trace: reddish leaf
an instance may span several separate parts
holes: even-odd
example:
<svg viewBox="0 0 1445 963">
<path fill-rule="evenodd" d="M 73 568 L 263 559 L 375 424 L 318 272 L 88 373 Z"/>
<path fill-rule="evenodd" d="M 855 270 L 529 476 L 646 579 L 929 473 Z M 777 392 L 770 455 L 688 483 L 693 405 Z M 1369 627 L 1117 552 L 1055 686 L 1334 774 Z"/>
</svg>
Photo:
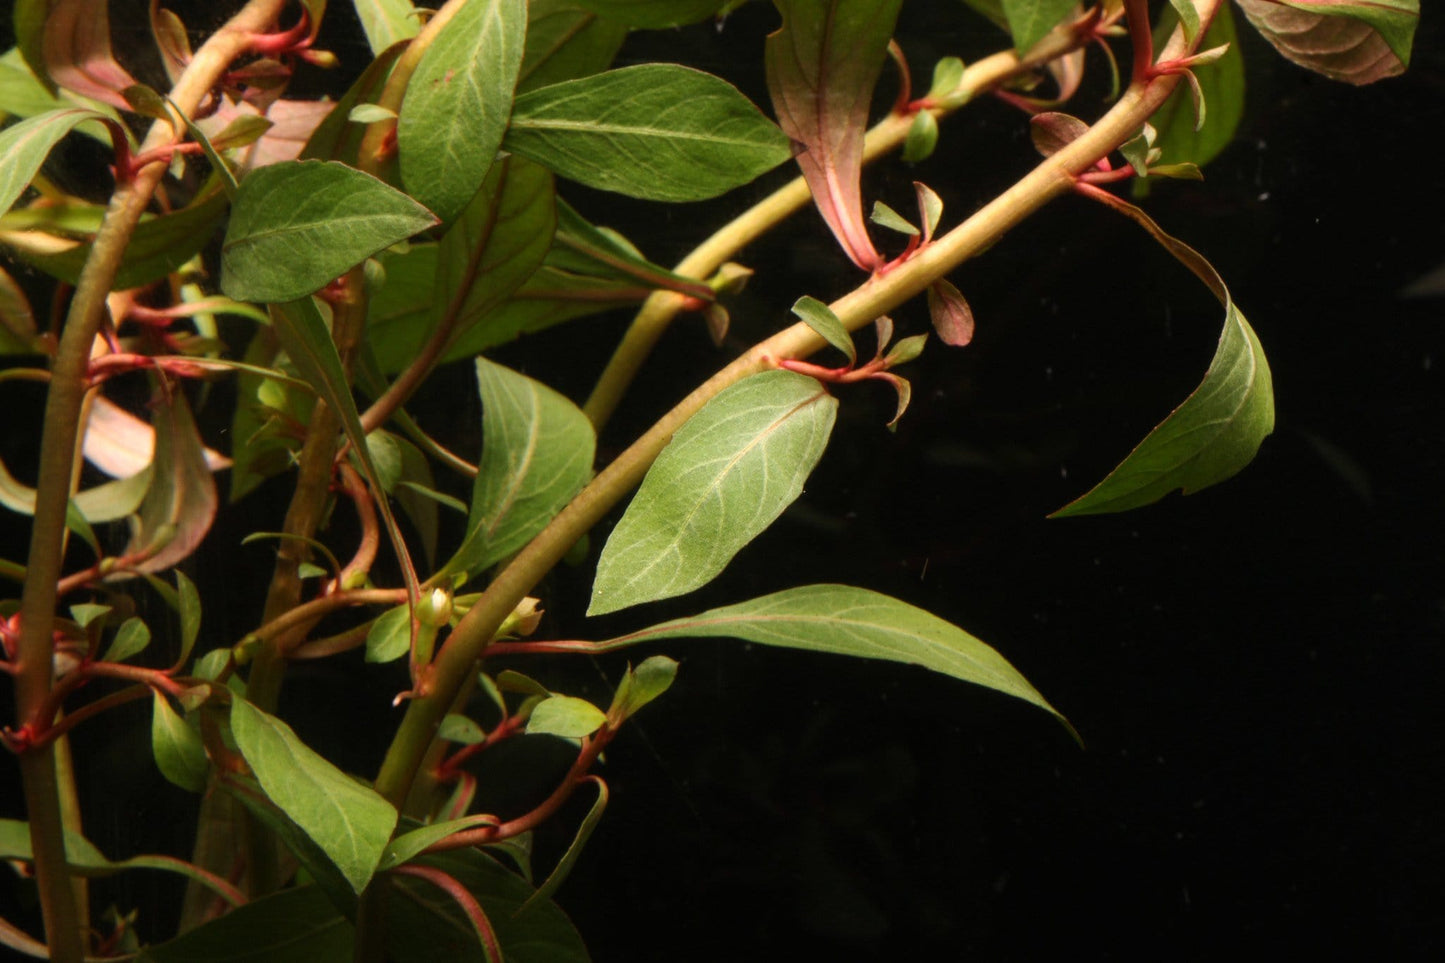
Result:
<svg viewBox="0 0 1445 963">
<path fill-rule="evenodd" d="M 970 306 L 956 287 L 946 280 L 941 279 L 929 287 L 927 296 L 930 313 L 934 327 L 940 339 L 946 344 L 959 347 L 965 346 L 972 340 L 975 326 L 974 319 Z"/>
<path fill-rule="evenodd" d="M 1408 65 L 1419 12 L 1419 0 L 1237 0 L 1249 20 L 1282 55 L 1297 64 L 1331 78 L 1360 86 L 1402 73 Z"/>
<path fill-rule="evenodd" d="M 249 170 L 284 161 L 298 159 L 306 143 L 335 106 L 332 102 L 279 99 L 271 105 L 264 115 L 272 126 L 242 154 L 241 170 Z M 218 134 L 239 118 L 263 116 L 256 108 L 246 102 L 234 103 L 225 100 L 216 112 L 197 124 L 213 142 Z"/>
<path fill-rule="evenodd" d="M 217 491 L 194 420 L 183 395 L 176 390 L 155 405 L 153 419 L 156 436 L 153 479 L 139 510 L 139 524 L 135 527 L 127 554 L 153 549 L 154 553 L 135 568 L 141 572 L 165 571 L 190 555 L 205 537 L 215 516 L 217 505 Z"/>
<path fill-rule="evenodd" d="M 125 110 L 131 109 L 120 92 L 138 83 L 115 59 L 111 50 L 108 10 L 108 3 L 91 0 L 56 0 L 45 22 L 42 38 L 42 53 L 47 72 L 55 83 L 68 90 Z"/>
<path fill-rule="evenodd" d="M 1077 118 L 1067 114 L 1054 112 L 1036 114 L 1031 120 L 1031 136 L 1035 147 L 1044 156 L 1051 156 L 1087 131 L 1089 126 Z"/>
<path fill-rule="evenodd" d="M 859 180 L 870 99 L 882 66 L 901 0 L 776 0 L 783 17 L 783 26 L 767 38 L 765 52 L 767 81 L 780 127 L 802 147 L 797 159 L 820 212 L 850 259 L 862 269 L 873 271 L 884 263 L 868 236 L 863 217 Z"/>
<path fill-rule="evenodd" d="M 154 456 L 155 432 L 153 427 L 101 396 L 97 396 L 92 404 L 82 443 L 84 457 L 98 469 L 111 477 L 124 478 L 134 475 L 148 467 Z M 203 452 L 208 469 L 215 471 L 230 467 L 231 459 L 206 447 Z"/>
</svg>

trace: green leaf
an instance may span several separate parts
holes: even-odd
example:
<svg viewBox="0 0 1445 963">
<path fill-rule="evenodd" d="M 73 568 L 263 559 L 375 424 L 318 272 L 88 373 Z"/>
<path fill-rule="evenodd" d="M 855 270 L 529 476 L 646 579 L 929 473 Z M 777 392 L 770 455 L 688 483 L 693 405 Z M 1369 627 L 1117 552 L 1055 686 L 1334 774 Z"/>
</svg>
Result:
<svg viewBox="0 0 1445 963">
<path fill-rule="evenodd" d="M 228 205 L 223 191 L 214 188 L 184 208 L 165 215 L 146 215 L 134 230 L 113 283 L 117 290 L 145 285 L 169 275 L 190 261 L 210 240 Z M 99 206 L 79 209 L 55 206 L 13 212 L 0 219 L 0 243 L 9 248 L 19 259 L 67 283 L 75 285 L 90 254 L 94 232 L 98 230 L 104 211 Z"/>
<path fill-rule="evenodd" d="M 1209 162 L 1232 142 L 1243 113 L 1245 92 L 1245 79 L 1243 54 L 1237 39 L 1231 5 L 1226 3 L 1221 5 L 1199 47 L 1206 49 L 1228 44 L 1230 48 L 1220 60 L 1192 67 L 1208 106 L 1207 121 L 1200 130 L 1195 130 L 1195 117 L 1187 85 L 1182 84 L 1150 120 L 1158 132 L 1154 144 L 1166 164 L 1190 163 L 1201 166 Z"/>
<path fill-rule="evenodd" d="M 202 792 L 206 787 L 209 764 L 201 738 L 169 704 L 165 696 L 153 690 L 153 711 L 151 732 L 152 750 L 158 768 L 168 781 L 187 791 Z"/>
<path fill-rule="evenodd" d="M 438 726 L 438 738 L 464 745 L 472 745 L 482 742 L 486 737 L 483 729 L 473 720 L 465 716 L 454 713 L 448 713 Z"/>
<path fill-rule="evenodd" d="M 353 884 L 331 858 L 309 834 L 267 797 L 261 786 L 253 779 L 218 771 L 217 785 L 244 808 L 256 822 L 270 832 L 296 859 L 299 865 L 326 894 L 334 905 L 349 914 L 354 914 L 358 900 Z M 244 698 L 244 683 L 233 675 L 228 684 L 237 702 Z"/>
<path fill-rule="evenodd" d="M 17 48 L 30 70 L 48 92 L 57 93 L 56 85 L 46 72 L 43 45 L 44 24 L 52 0 L 15 0 L 12 17 L 13 27 Z"/>
<path fill-rule="evenodd" d="M 479 188 L 492 165 L 505 132 L 522 59 L 527 18 L 526 0 L 471 0 L 457 10 L 432 41 L 407 86 L 396 128 L 401 177 L 409 192 L 447 223 L 458 214 Z"/>
<path fill-rule="evenodd" d="M 641 64 L 537 89 L 517 98 L 503 148 L 539 162 L 563 177 L 597 188 L 651 200 L 682 201 L 707 199 L 750 181 L 789 158 L 789 140 L 731 85 L 713 75 L 672 64 Z"/>
<path fill-rule="evenodd" d="M 914 237 L 920 236 L 920 230 L 891 208 L 879 201 L 875 201 L 874 206 L 869 219 L 874 223 L 899 233 Z"/>
<path fill-rule="evenodd" d="M 607 715 L 591 703 L 579 698 L 554 694 L 536 705 L 527 721 L 526 734 L 540 734 L 560 736 L 566 738 L 580 738 L 590 735 L 607 723 Z"/>
<path fill-rule="evenodd" d="M 303 744 L 288 725 L 237 697 L 232 704 L 231 725 L 237 746 L 267 797 L 292 820 L 324 851 L 359 895 L 375 870 L 398 819 L 396 809 L 372 789 L 352 779 Z"/>
<path fill-rule="evenodd" d="M 433 303 L 443 316 L 436 320 L 452 319 L 454 338 L 487 319 L 487 315 L 522 285 L 542 263 L 550 247 L 556 223 L 552 175 L 545 169 L 522 158 L 508 157 L 494 164 L 484 183 L 440 241 Z"/>
<path fill-rule="evenodd" d="M 90 603 L 81 603 L 70 606 L 71 618 L 82 628 L 88 627 L 92 622 L 109 614 L 112 610 L 112 606 Z"/>
<path fill-rule="evenodd" d="M 879 592 L 842 585 L 822 584 L 795 588 L 653 626 L 597 645 L 598 652 L 669 638 L 731 637 L 763 645 L 830 653 L 913 664 L 1013 696 L 1062 717 L 998 652 L 965 631 L 921 609 Z"/>
<path fill-rule="evenodd" d="M 575 5 L 595 12 L 609 19 L 630 27 L 655 29 L 695 23 L 717 14 L 730 0 L 569 0 Z"/>
<path fill-rule="evenodd" d="M 410 607 L 404 604 L 388 610 L 374 621 L 367 635 L 365 645 L 365 662 L 382 663 L 393 661 L 407 655 L 410 648 L 411 636 Z"/>
<path fill-rule="evenodd" d="M 1333 79 L 1359 85 L 1400 74 L 1408 67 L 1419 17 L 1419 0 L 1237 0 L 1245 15 L 1271 44 L 1289 60 Z"/>
<path fill-rule="evenodd" d="M 551 900 L 530 907 L 525 915 L 518 912 L 534 891 L 530 885 L 478 850 L 455 850 L 421 857 L 417 862 L 449 874 L 477 898 L 492 923 L 507 963 L 589 963 L 590 958 L 577 932 L 564 913 Z M 470 921 L 450 897 L 423 880 L 404 877 L 395 882 L 404 898 L 391 900 L 387 921 L 388 957 L 398 963 L 484 963 L 485 959 Z"/>
<path fill-rule="evenodd" d="M 590 421 L 570 400 L 544 385 L 483 358 L 476 359 L 476 368 L 483 413 L 483 445 L 463 544 L 443 571 L 475 574 L 518 551 L 591 479 L 596 437 Z"/>
<path fill-rule="evenodd" d="M 151 633 L 147 625 L 140 618 L 132 617 L 123 622 L 117 631 L 110 645 L 102 657 L 102 661 L 119 663 L 123 662 L 147 648 L 151 640 Z"/>
<path fill-rule="evenodd" d="M 82 107 L 95 109 L 118 122 L 120 116 L 111 107 L 86 100 L 67 91 L 52 92 L 31 70 L 18 49 L 12 49 L 0 55 L 0 120 L 9 117 L 21 119 L 64 108 Z M 97 122 L 84 122 L 76 128 L 77 132 L 101 142 L 108 149 L 112 144 L 109 131 L 105 125 Z"/>
<path fill-rule="evenodd" d="M 593 74 L 606 69 L 612 62 L 628 32 L 627 26 L 614 19 L 599 18 L 595 13 L 580 8 L 576 0 L 530 0 L 525 48 L 519 76 L 518 93 L 548 85 Z"/>
<path fill-rule="evenodd" d="M 765 63 L 768 87 L 779 123 L 786 135 L 805 148 L 796 158 L 819 211 L 849 258 L 863 270 L 875 270 L 884 262 L 873 246 L 863 221 L 860 182 L 864 141 L 872 92 L 881 70 L 902 0 L 776 0 L 784 25 L 765 42 Z"/>
<path fill-rule="evenodd" d="M 1002 0 L 1002 9 L 1006 17 L 1016 50 L 1023 54 L 1028 51 L 1056 26 L 1072 14 L 1078 0 Z"/>
<path fill-rule="evenodd" d="M 400 41 L 410 39 L 418 33 L 421 23 L 410 0 L 353 0 L 355 9 L 373 55 L 378 55 Z"/>
<path fill-rule="evenodd" d="M 136 963 L 307 963 L 336 963 L 351 959 L 354 936 L 353 928 L 318 886 L 301 886 L 258 898 L 166 943 L 143 949 Z"/>
<path fill-rule="evenodd" d="M 349 111 L 347 117 L 352 123 L 367 124 L 394 119 L 396 115 L 393 111 L 375 104 L 358 104 Z"/>
<path fill-rule="evenodd" d="M 435 225 L 437 218 L 410 198 L 369 175 L 336 162 L 294 161 L 275 164 L 252 171 L 240 185 L 222 249 L 222 289 L 234 299 L 270 303 L 293 301 L 311 294 L 376 252 Z"/>
<path fill-rule="evenodd" d="M 591 775 L 584 778 L 597 786 L 597 798 L 580 824 L 574 838 L 553 870 L 537 890 L 517 911 L 517 915 L 523 915 L 530 907 L 546 901 L 560 888 L 581 855 L 586 843 L 602 818 L 609 800 L 609 792 L 606 782 L 599 776 Z"/>
<path fill-rule="evenodd" d="M 497 817 L 490 815 L 476 815 L 448 821 L 429 824 L 401 833 L 389 843 L 379 867 L 379 871 L 384 871 L 406 863 L 430 846 L 460 831 L 491 825 L 498 825 Z"/>
<path fill-rule="evenodd" d="M 1216 352 L 1200 386 L 1160 424 L 1099 484 L 1049 517 L 1124 511 L 1151 503 L 1179 488 L 1187 495 L 1232 477 L 1253 459 L 1264 438 L 1274 429 L 1274 407 L 1271 372 L 1258 338 L 1233 303 L 1220 277 L 1201 255 L 1165 233 L 1144 211 L 1115 198 L 1110 204 L 1141 224 L 1171 253 L 1209 285 L 1226 309 L 1225 323 Z"/>
<path fill-rule="evenodd" d="M 616 690 L 607 716 L 616 724 L 632 716 L 647 704 L 661 695 L 672 685 L 677 673 L 678 663 L 667 656 L 650 656 L 634 669 L 630 665 Z"/>
<path fill-rule="evenodd" d="M 24 191 L 39 170 L 53 147 L 78 125 L 89 120 L 103 120 L 106 116 L 94 110 L 79 108 L 61 108 L 24 120 L 0 131 L 0 214 L 7 212 Z"/>
<path fill-rule="evenodd" d="M 8 355 L 41 353 L 35 341 L 37 332 L 32 309 L 24 291 L 4 269 L 0 267 L 0 354 Z"/>
<path fill-rule="evenodd" d="M 1179 20 L 1184 26 L 1185 40 L 1192 43 L 1199 30 L 1200 20 L 1195 0 L 1169 0 Z M 1200 47 L 1208 47 L 1214 45 L 1206 43 Z"/>
<path fill-rule="evenodd" d="M 917 163 L 931 156 L 936 146 L 939 135 L 938 121 L 929 110 L 920 110 L 915 116 L 907 134 L 901 158 L 908 163 Z"/>
<path fill-rule="evenodd" d="M 806 478 L 821 457 L 834 423 L 837 402 L 814 378 L 777 369 L 749 377 L 721 391 L 680 428 L 648 472 L 630 506 L 610 536 L 599 561 L 588 614 L 603 614 L 644 602 L 683 594 L 711 581 L 743 547 L 766 528 L 800 494 Z"/>
<path fill-rule="evenodd" d="M 359 158 L 359 149 L 367 131 L 366 126 L 351 122 L 350 113 L 359 106 L 372 103 L 379 97 L 398 59 L 407 47 L 394 45 L 377 56 L 315 128 L 299 156 L 303 160 L 343 161 L 355 166 Z M 382 179 L 393 185 L 399 183 L 394 160 L 382 163 L 379 173 Z"/>
<path fill-rule="evenodd" d="M 803 296 L 796 301 L 792 308 L 792 313 L 801 319 L 829 344 L 844 354 L 851 364 L 857 363 L 856 349 L 851 336 L 839 318 L 826 304 L 810 296 Z"/>
</svg>

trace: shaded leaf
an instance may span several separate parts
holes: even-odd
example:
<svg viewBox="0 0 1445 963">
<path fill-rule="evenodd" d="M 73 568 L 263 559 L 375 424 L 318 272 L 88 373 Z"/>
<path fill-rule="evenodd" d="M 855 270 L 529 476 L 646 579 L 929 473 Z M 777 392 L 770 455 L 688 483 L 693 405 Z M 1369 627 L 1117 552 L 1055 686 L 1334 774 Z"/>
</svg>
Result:
<svg viewBox="0 0 1445 963">
<path fill-rule="evenodd" d="M 0 131 L 0 214 L 7 212 L 24 191 L 39 170 L 52 148 L 74 128 L 87 121 L 105 119 L 105 114 L 85 108 L 62 108 L 29 118 Z"/>
<path fill-rule="evenodd" d="M 212 963 L 221 959 L 231 963 L 330 963 L 351 958 L 355 931 L 318 886 L 300 886 L 259 898 L 168 942 L 142 949 L 136 963 Z"/>
<path fill-rule="evenodd" d="M 667 638 L 731 637 L 763 645 L 831 653 L 913 664 L 1008 694 L 1058 715 L 1057 711 L 995 650 L 956 626 L 900 600 L 870 590 L 841 585 L 824 584 L 799 587 L 664 623 L 597 644 L 599 652 Z"/>
<path fill-rule="evenodd" d="M 1295 63 L 1336 80 L 1361 85 L 1401 73 L 1408 67 L 1419 15 L 1419 0 L 1237 0 L 1248 19 L 1283 56 Z"/>
<path fill-rule="evenodd" d="M 24 291 L 4 269 L 0 267 L 0 354 L 25 354 L 38 353 L 35 338 L 37 331 L 32 310 Z"/>
<path fill-rule="evenodd" d="M 316 127 L 300 154 L 300 159 L 337 160 L 357 166 L 359 161 L 358 152 L 367 130 L 366 126 L 350 122 L 350 113 L 359 105 L 371 103 L 380 95 L 398 59 L 406 48 L 404 45 L 394 45 L 376 56 Z M 400 183 L 393 163 L 382 163 L 378 175 L 390 184 Z"/>
<path fill-rule="evenodd" d="M 575 5 L 598 13 L 609 19 L 630 27 L 655 29 L 689 24 L 703 20 L 717 13 L 730 0 L 571 0 Z"/>
<path fill-rule="evenodd" d="M 45 90 L 55 94 L 57 89 L 55 83 L 46 73 L 42 47 L 44 26 L 49 7 L 49 0 L 14 0 L 12 22 L 17 48 L 33 76 L 41 82 Z"/>
<path fill-rule="evenodd" d="M 474 815 L 453 820 L 429 824 L 403 832 L 389 843 L 379 867 L 379 871 L 384 871 L 406 863 L 430 846 L 458 832 L 483 826 L 499 824 L 497 817 L 489 815 Z"/>
<path fill-rule="evenodd" d="M 400 41 L 410 39 L 418 33 L 421 23 L 410 0 L 353 0 L 353 4 L 373 55 L 378 55 Z"/>
<path fill-rule="evenodd" d="M 157 572 L 169 569 L 191 554 L 205 537 L 215 516 L 218 503 L 217 489 L 194 421 L 184 394 L 172 392 L 153 406 L 153 426 L 155 430 L 155 451 L 150 485 L 138 509 L 138 521 L 133 530 L 127 553 L 150 552 L 149 556 L 132 568 L 138 572 Z"/>
<path fill-rule="evenodd" d="M 1221 59 L 1191 67 L 1209 111 L 1207 122 L 1196 131 L 1190 92 L 1182 85 L 1150 120 L 1158 132 L 1154 144 L 1167 165 L 1190 163 L 1201 166 L 1209 162 L 1232 142 L 1243 112 L 1245 91 L 1244 59 L 1237 38 L 1231 4 L 1221 5 L 1200 45 L 1201 49 L 1230 45 Z M 1161 28 L 1171 25 L 1167 16 L 1161 23 Z"/>
<path fill-rule="evenodd" d="M 934 152 L 939 136 L 939 129 L 936 117 L 928 110 L 920 110 L 914 117 L 909 129 L 901 156 L 904 161 L 914 163 L 927 159 Z"/>
<path fill-rule="evenodd" d="M 99 470 L 113 477 L 128 477 L 149 469 L 154 458 L 155 432 L 153 425 L 141 420 L 102 395 L 97 395 L 91 405 L 82 442 L 82 451 L 86 459 Z M 203 452 L 207 466 L 215 472 L 229 465 L 229 459 L 207 447 Z"/>
<path fill-rule="evenodd" d="M 382 663 L 393 661 L 407 655 L 411 645 L 411 609 L 404 604 L 388 610 L 373 622 L 365 641 L 365 662 Z"/>
<path fill-rule="evenodd" d="M 600 558 L 588 613 L 595 616 L 643 602 L 679 595 L 707 583 L 724 569 L 733 556 L 769 525 L 800 494 L 806 478 L 821 457 L 834 422 L 838 402 L 813 378 L 777 369 L 749 377 L 721 391 L 681 427 L 651 467 L 628 508 L 610 536 Z"/>
<path fill-rule="evenodd" d="M 179 618 L 180 638 L 179 654 L 175 663 L 178 667 L 186 662 L 198 638 L 202 616 L 202 605 L 199 593 L 195 585 L 183 572 L 176 570 L 176 607 Z"/>
<path fill-rule="evenodd" d="M 124 621 L 117 631 L 111 643 L 102 657 L 102 661 L 111 662 L 123 662 L 147 648 L 152 638 L 149 628 L 140 618 L 132 617 Z"/>
<path fill-rule="evenodd" d="M 18 49 L 12 49 L 0 55 L 0 119 L 14 118 L 24 119 L 55 110 L 77 107 L 95 109 L 114 120 L 119 121 L 119 115 L 114 108 L 91 101 L 66 91 L 52 90 L 34 74 Z M 98 140 L 108 148 L 112 144 L 110 132 L 100 122 L 88 122 L 77 126 L 77 132 Z"/>
<path fill-rule="evenodd" d="M 202 792 L 206 787 L 209 764 L 201 738 L 169 704 L 165 696 L 153 690 L 153 709 L 151 733 L 152 751 L 159 770 L 168 781 L 187 791 Z"/>
<path fill-rule="evenodd" d="M 1166 249 L 1206 282 L 1225 307 L 1226 317 L 1217 350 L 1200 386 L 1138 445 L 1103 481 L 1079 498 L 1053 513 L 1051 517 L 1123 511 L 1154 502 L 1178 488 L 1189 494 L 1230 478 L 1250 462 L 1275 423 L 1271 373 L 1258 338 L 1231 300 L 1222 281 L 1209 263 L 1192 249 L 1163 232 L 1142 210 L 1115 199 L 1109 203 L 1144 226 Z"/>
<path fill-rule="evenodd" d="M 463 745 L 472 745 L 482 742 L 486 737 L 483 729 L 473 720 L 465 716 L 449 712 L 443 719 L 438 728 L 438 738 Z"/>
<path fill-rule="evenodd" d="M 225 99 L 213 115 L 196 123 L 208 136 L 217 150 L 235 151 L 239 170 L 243 172 L 299 158 L 319 128 L 331 115 L 336 105 L 328 101 L 294 100 L 281 98 L 269 105 L 264 116 L 252 105 L 243 101 L 233 104 Z"/>
<path fill-rule="evenodd" d="M 809 327 L 829 344 L 846 356 L 850 364 L 856 363 L 857 358 L 855 346 L 851 335 L 838 317 L 826 304 L 810 296 L 803 296 L 796 301 L 791 312 L 805 322 Z"/>
<path fill-rule="evenodd" d="M 796 157 L 818 210 L 854 264 L 871 271 L 882 265 L 882 259 L 873 246 L 863 221 L 860 187 L 863 144 L 872 93 L 880 72 L 902 0 L 777 0 L 784 25 L 766 39 L 765 52 L 767 83 L 779 124 L 788 136 L 804 148 Z"/>
<path fill-rule="evenodd" d="M 480 357 L 475 362 L 482 406 L 483 446 L 464 541 L 444 571 L 475 574 L 521 549 L 591 478 L 596 436 L 590 421 L 571 401 L 543 384 Z"/>
<path fill-rule="evenodd" d="M 436 218 L 412 199 L 365 173 L 336 162 L 294 161 L 272 165 L 253 172 L 241 183 L 222 248 L 222 288 L 231 298 L 269 303 L 292 301 L 310 295 L 374 253 L 436 224 Z"/>
<path fill-rule="evenodd" d="M 559 889 L 580 857 L 588 839 L 602 818 L 609 800 L 609 792 L 606 782 L 598 776 L 591 775 L 584 778 L 597 787 L 597 797 L 579 826 L 574 838 L 548 877 L 517 911 L 517 915 L 522 915 L 531 907 L 547 900 Z"/>
<path fill-rule="evenodd" d="M 938 337 L 946 344 L 957 347 L 967 346 L 974 336 L 975 324 L 971 308 L 961 292 L 948 280 L 941 278 L 928 287 L 927 298 L 931 320 Z"/>
<path fill-rule="evenodd" d="M 788 159 L 788 139 L 730 84 L 709 74 L 672 64 L 641 64 L 549 86 L 518 96 L 503 146 L 510 151 L 531 158 L 563 177 L 597 188 L 651 200 L 683 201 L 707 199 L 750 181 Z"/>
<path fill-rule="evenodd" d="M 300 827 L 333 861 L 357 894 L 363 890 L 375 870 L 398 819 L 395 808 L 371 788 L 356 782 L 303 744 L 288 725 L 237 697 L 231 704 L 231 726 L 237 746 L 268 798 Z"/>
<path fill-rule="evenodd" d="M 174 85 L 192 58 L 192 49 L 185 25 L 175 13 L 160 6 L 161 0 L 150 0 L 148 8 L 151 30 L 168 79 Z"/>
<path fill-rule="evenodd" d="M 1030 132 L 1034 146 L 1044 157 L 1051 156 L 1088 131 L 1088 125 L 1078 118 L 1059 112 L 1044 112 L 1032 116 L 1030 124 Z"/>
<path fill-rule="evenodd" d="M 1014 41 L 1015 49 L 1021 53 L 1027 52 L 1057 25 L 1071 15 L 1079 0 L 1001 0 L 1001 7 Z"/>
<path fill-rule="evenodd" d="M 396 128 L 401 177 L 409 192 L 447 223 L 469 202 L 488 173 L 505 133 L 522 58 L 527 17 L 526 0 L 473 0 L 460 7 L 434 38 L 408 84 Z"/>
<path fill-rule="evenodd" d="M 130 109 L 121 91 L 138 83 L 114 58 L 110 40 L 109 3 L 90 0 L 51 0 L 41 42 L 42 55 L 49 78 L 63 88 L 121 109 Z"/>
<path fill-rule="evenodd" d="M 599 18 L 596 13 L 581 8 L 576 0 L 529 0 L 529 20 L 518 84 L 518 93 L 600 72 L 610 65 L 627 34 L 627 26 L 615 19 Z"/>
</svg>

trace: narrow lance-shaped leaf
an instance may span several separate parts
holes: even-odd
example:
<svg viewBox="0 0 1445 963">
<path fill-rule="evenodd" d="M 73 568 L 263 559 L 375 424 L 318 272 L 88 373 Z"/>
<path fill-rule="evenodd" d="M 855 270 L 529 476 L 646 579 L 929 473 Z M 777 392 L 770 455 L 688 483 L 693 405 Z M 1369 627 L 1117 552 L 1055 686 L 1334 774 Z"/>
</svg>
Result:
<svg viewBox="0 0 1445 963">
<path fill-rule="evenodd" d="M 523 53 L 527 14 L 526 0 L 471 0 L 457 10 L 432 41 L 407 86 L 396 127 L 401 176 L 410 193 L 448 222 L 471 200 L 492 165 L 506 129 Z"/>
<path fill-rule="evenodd" d="M 38 172 L 52 148 L 78 125 L 91 120 L 106 120 L 105 115 L 93 110 L 82 108 L 65 108 L 38 115 L 15 124 L 0 132 L 0 215 L 8 211 Z"/>
<path fill-rule="evenodd" d="M 1014 696 L 1063 718 L 1009 662 L 985 643 L 949 622 L 893 597 L 865 589 L 832 583 L 799 587 L 663 623 L 596 644 L 590 651 L 607 651 L 668 638 L 729 637 L 768 646 L 824 652 L 912 664 Z"/>
<path fill-rule="evenodd" d="M 363 890 L 380 860 L 398 819 L 397 810 L 374 790 L 354 780 L 303 744 L 288 725 L 235 697 L 229 718 L 237 746 L 268 798 L 288 816 L 326 853 L 358 894 Z"/>
<path fill-rule="evenodd" d="M 856 349 L 851 335 L 836 314 L 825 303 L 809 296 L 804 296 L 794 304 L 792 311 L 829 344 L 847 357 L 850 364 L 857 363 Z"/>
<path fill-rule="evenodd" d="M 419 31 L 421 23 L 410 0 L 354 0 L 354 6 L 373 55 L 378 55 L 399 41 L 410 39 Z"/>
<path fill-rule="evenodd" d="M 476 368 L 483 413 L 483 444 L 464 541 L 444 571 L 476 573 L 522 548 L 591 478 L 596 437 L 590 421 L 574 404 L 551 388 L 483 358 L 477 358 Z"/>
<path fill-rule="evenodd" d="M 866 270 L 874 270 L 884 262 L 869 238 L 863 218 L 860 185 L 863 144 L 871 99 L 902 0 L 777 0 L 784 25 L 766 39 L 765 56 L 767 83 L 782 131 L 804 148 L 796 157 L 819 211 L 852 262 Z"/>
<path fill-rule="evenodd" d="M 599 560 L 589 614 L 602 614 L 644 602 L 683 594 L 711 581 L 746 544 L 768 527 L 801 492 L 804 482 L 822 455 L 835 420 L 837 402 L 816 380 L 793 372 L 777 370 L 751 376 L 721 391 L 681 427 L 651 467 L 628 508 L 610 536 Z"/>
<path fill-rule="evenodd" d="M 590 775 L 585 779 L 597 786 L 598 796 L 580 824 L 572 842 L 547 878 L 517 912 L 519 916 L 534 905 L 545 902 L 559 889 L 575 865 L 592 833 L 601 820 L 609 800 L 609 788 L 600 776 Z"/>
<path fill-rule="evenodd" d="M 1161 161 L 1167 164 L 1190 163 L 1201 166 L 1210 161 L 1232 142 L 1243 112 L 1245 86 L 1244 59 L 1237 38 L 1231 5 L 1224 3 L 1220 7 L 1198 48 L 1210 49 L 1229 44 L 1228 49 L 1219 60 L 1191 67 L 1208 107 L 1206 124 L 1196 130 L 1190 90 L 1183 83 L 1150 121 L 1158 131 L 1154 146 L 1161 151 Z M 1172 22 L 1166 17 L 1162 26 Z"/>
<path fill-rule="evenodd" d="M 707 199 L 750 181 L 788 159 L 788 139 L 729 83 L 703 72 L 672 64 L 641 64 L 545 87 L 517 97 L 504 149 L 533 159 L 561 176 L 595 188 L 651 200 L 686 201 Z"/>
<path fill-rule="evenodd" d="M 1225 325 L 1214 357 L 1199 387 L 1159 425 L 1098 485 L 1050 517 L 1123 511 L 1151 503 L 1178 489 L 1191 493 L 1232 477 L 1252 460 L 1264 438 L 1274 429 L 1274 406 L 1271 372 L 1258 338 L 1233 303 L 1224 284 L 1210 264 L 1191 248 L 1168 235 L 1140 209 L 1101 191 L 1097 195 L 1111 198 L 1106 202 L 1135 220 L 1211 288 L 1226 309 Z"/>
<path fill-rule="evenodd" d="M 525 48 L 518 84 L 518 93 L 544 86 L 593 74 L 609 67 L 628 32 L 627 25 L 582 8 L 573 0 L 530 0 Z"/>
<path fill-rule="evenodd" d="M 252 172 L 240 185 L 222 249 L 222 290 L 237 300 L 271 303 L 291 301 L 310 295 L 374 253 L 437 224 L 437 218 L 413 200 L 366 173 L 336 162 L 295 161 L 271 165 Z"/>
<path fill-rule="evenodd" d="M 115 60 L 111 47 L 108 3 L 91 0 L 52 0 L 44 26 L 41 44 L 45 66 L 50 78 L 61 87 L 121 109 L 129 108 L 120 92 L 136 84 L 136 80 Z"/>
<path fill-rule="evenodd" d="M 1236 0 L 1249 20 L 1286 59 L 1336 80 L 1361 85 L 1402 73 L 1409 65 L 1415 32 L 1419 21 L 1419 0 Z"/>
</svg>

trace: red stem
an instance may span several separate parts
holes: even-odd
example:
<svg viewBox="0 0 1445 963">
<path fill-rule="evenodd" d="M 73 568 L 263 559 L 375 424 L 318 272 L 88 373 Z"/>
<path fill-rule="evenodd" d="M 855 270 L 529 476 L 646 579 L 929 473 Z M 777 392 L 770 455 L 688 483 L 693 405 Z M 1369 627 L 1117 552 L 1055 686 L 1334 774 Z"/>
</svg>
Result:
<svg viewBox="0 0 1445 963">
<path fill-rule="evenodd" d="M 393 873 L 422 879 L 441 889 L 455 901 L 472 923 L 483 946 L 483 950 L 489 963 L 503 963 L 502 952 L 494 930 L 484 911 L 473 895 L 459 881 L 449 874 L 433 867 L 412 863 L 396 867 Z"/>
</svg>

